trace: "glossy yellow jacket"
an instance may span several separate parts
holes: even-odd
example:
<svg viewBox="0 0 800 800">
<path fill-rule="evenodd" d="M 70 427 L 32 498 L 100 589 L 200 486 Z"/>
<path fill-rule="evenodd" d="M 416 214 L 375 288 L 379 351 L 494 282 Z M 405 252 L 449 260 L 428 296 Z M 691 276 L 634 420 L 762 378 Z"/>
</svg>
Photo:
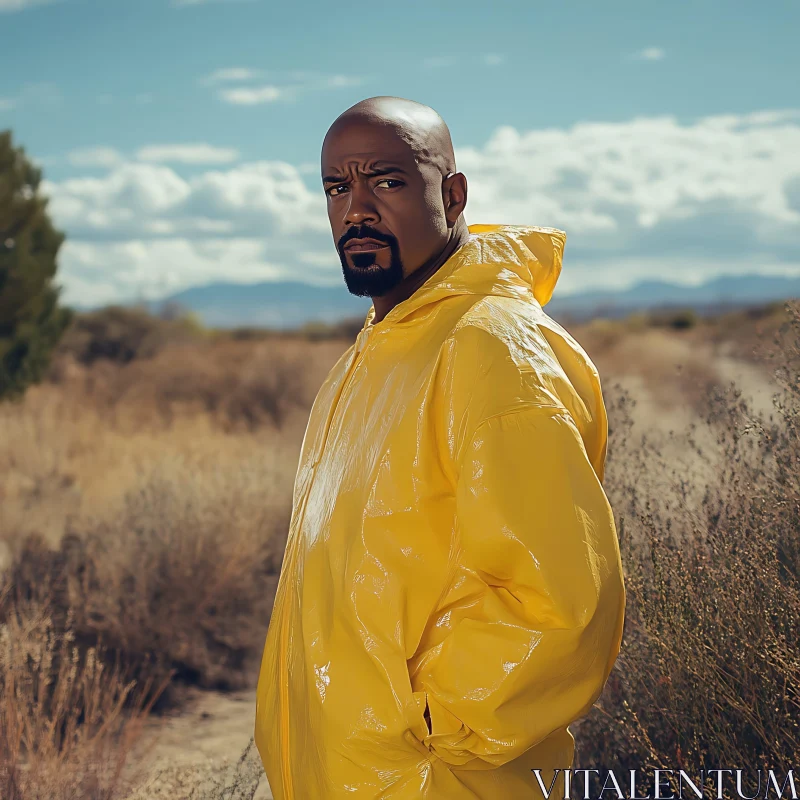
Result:
<svg viewBox="0 0 800 800">
<path fill-rule="evenodd" d="M 373 326 L 373 306 L 354 345 L 345 352 L 321 386 L 310 415 L 294 489 L 291 525 L 257 687 L 255 740 L 276 800 L 379 798 L 389 800 L 509 800 L 542 797 L 534 768 L 549 788 L 555 769 L 571 768 L 575 742 L 567 726 L 588 711 L 601 692 L 620 648 L 626 596 L 613 514 L 602 486 L 607 443 L 607 419 L 597 371 L 580 344 L 543 312 L 560 272 L 565 236 L 560 230 L 474 224 L 468 241 L 420 288 Z M 558 774 L 552 797 L 563 797 L 563 773 Z"/>
</svg>

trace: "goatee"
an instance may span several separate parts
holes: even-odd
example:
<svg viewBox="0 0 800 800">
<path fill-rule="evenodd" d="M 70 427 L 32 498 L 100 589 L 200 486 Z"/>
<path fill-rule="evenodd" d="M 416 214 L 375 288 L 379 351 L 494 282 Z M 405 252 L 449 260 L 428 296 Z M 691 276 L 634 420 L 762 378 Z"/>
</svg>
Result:
<svg viewBox="0 0 800 800">
<path fill-rule="evenodd" d="M 390 244 L 391 257 L 389 266 L 384 269 L 376 261 L 376 252 L 368 251 L 349 253 L 353 266 L 347 263 L 348 255 L 344 250 L 339 251 L 343 272 L 344 279 L 348 290 L 353 295 L 365 297 L 377 297 L 382 296 L 398 285 L 403 278 L 403 269 L 398 246 L 396 241 Z"/>
</svg>

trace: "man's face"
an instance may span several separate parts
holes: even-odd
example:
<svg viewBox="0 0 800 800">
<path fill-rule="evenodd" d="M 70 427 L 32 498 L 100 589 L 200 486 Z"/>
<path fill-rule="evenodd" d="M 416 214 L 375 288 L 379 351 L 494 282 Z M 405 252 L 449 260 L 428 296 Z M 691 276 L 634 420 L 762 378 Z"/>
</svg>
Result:
<svg viewBox="0 0 800 800">
<path fill-rule="evenodd" d="M 448 231 L 442 195 L 442 175 L 435 167 L 417 163 L 412 150 L 390 127 L 359 120 L 342 120 L 328 133 L 322 152 L 322 173 L 330 223 L 348 290 L 355 295 L 377 297 L 386 294 L 402 280 L 438 254 L 446 244 Z M 353 240 L 368 238 L 375 242 L 359 244 Z"/>
</svg>

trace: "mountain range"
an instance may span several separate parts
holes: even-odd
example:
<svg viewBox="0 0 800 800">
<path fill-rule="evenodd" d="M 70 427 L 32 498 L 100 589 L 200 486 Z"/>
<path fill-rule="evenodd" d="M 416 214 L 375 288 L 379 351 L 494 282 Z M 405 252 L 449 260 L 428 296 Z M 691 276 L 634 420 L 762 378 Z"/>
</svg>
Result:
<svg viewBox="0 0 800 800">
<path fill-rule="evenodd" d="M 154 313 L 166 305 L 176 305 L 196 313 L 205 325 L 218 328 L 255 327 L 291 329 L 315 322 L 332 323 L 365 316 L 372 300 L 351 295 L 343 284 L 334 286 L 314 286 L 300 282 L 281 281 L 246 284 L 219 282 L 193 287 L 145 304 Z M 623 290 L 592 290 L 560 296 L 557 291 L 545 310 L 553 317 L 582 321 L 595 317 L 617 318 L 639 311 L 677 307 L 694 309 L 700 313 L 722 308 L 738 308 L 791 298 L 800 298 L 800 277 L 749 275 L 719 276 L 695 287 L 651 280 L 643 281 Z"/>
</svg>

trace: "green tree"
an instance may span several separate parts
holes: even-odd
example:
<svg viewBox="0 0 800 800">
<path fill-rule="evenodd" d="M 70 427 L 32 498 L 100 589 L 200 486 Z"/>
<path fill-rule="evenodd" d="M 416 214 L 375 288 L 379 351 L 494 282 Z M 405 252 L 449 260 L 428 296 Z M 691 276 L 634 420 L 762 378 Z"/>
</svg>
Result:
<svg viewBox="0 0 800 800">
<path fill-rule="evenodd" d="M 11 130 L 0 131 L 0 399 L 19 398 L 30 384 L 40 381 L 50 361 L 52 352 L 72 318 L 72 310 L 57 305 L 61 288 L 52 284 L 57 268 L 56 256 L 66 236 L 54 228 L 46 212 L 47 200 L 38 193 L 42 172 L 27 159 L 23 148 L 13 146 Z"/>
</svg>

